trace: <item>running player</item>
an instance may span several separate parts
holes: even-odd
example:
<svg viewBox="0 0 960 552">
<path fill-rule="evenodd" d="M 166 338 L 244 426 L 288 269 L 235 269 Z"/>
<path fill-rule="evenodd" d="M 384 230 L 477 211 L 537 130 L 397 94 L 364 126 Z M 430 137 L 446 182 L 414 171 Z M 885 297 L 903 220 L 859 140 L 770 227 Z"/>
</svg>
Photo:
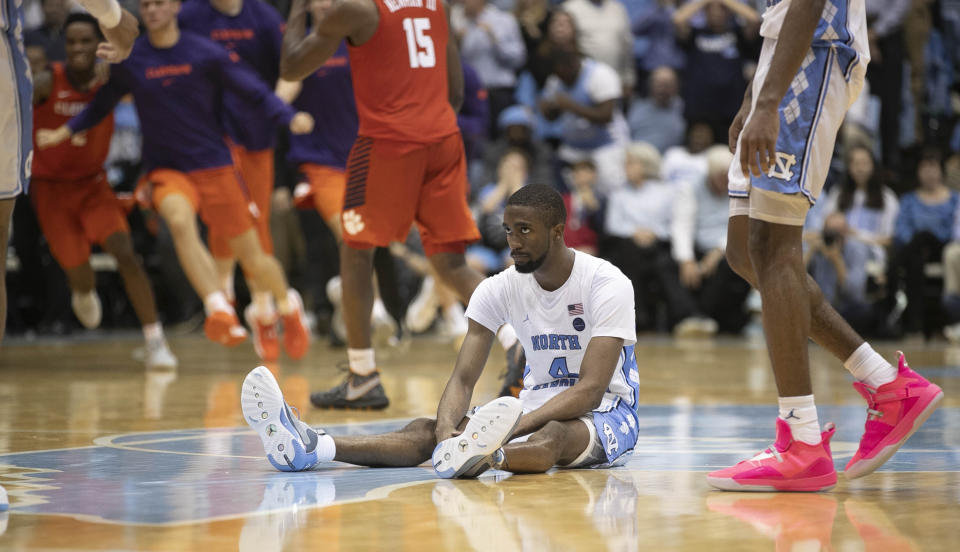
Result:
<svg viewBox="0 0 960 552">
<path fill-rule="evenodd" d="M 821 433 L 810 379 L 807 342 L 809 336 L 840 359 L 857 380 L 853 386 L 868 401 L 868 416 L 861 444 L 844 471 L 848 478 L 864 477 L 883 464 L 930 415 L 942 398 L 942 390 L 909 369 L 901 352 L 897 369 L 883 359 L 837 314 L 803 266 L 801 235 L 806 214 L 821 192 L 833 152 L 836 135 L 848 107 L 860 93 L 869 56 L 864 0 L 781 0 L 768 3 L 760 33 L 764 38 L 756 75 L 730 130 L 730 147 L 736 154 L 730 169 L 729 192 L 731 197 L 727 255 L 730 266 L 760 291 L 763 301 L 763 326 L 780 398 L 776 443 L 750 460 L 709 474 L 708 483 L 724 490 L 776 490 L 817 491 L 832 487 L 837 479 L 828 442 L 834 431 L 831 424 Z"/>
<path fill-rule="evenodd" d="M 205 330 L 211 340 L 231 346 L 243 341 L 246 335 L 219 284 L 211 256 L 202 243 L 196 223 L 197 211 L 208 225 L 228 236 L 242 267 L 271 290 L 284 323 L 284 345 L 290 358 L 301 358 L 307 351 L 309 342 L 299 293 L 289 288 L 279 263 L 262 249 L 254 229 L 248 201 L 231 159 L 217 109 L 224 87 L 248 97 L 274 121 L 288 125 L 294 134 L 312 131 L 313 121 L 306 113 L 297 113 L 271 93 L 235 56 L 209 40 L 192 33 L 180 33 L 176 19 L 181 3 L 177 0 L 141 0 L 141 12 L 148 35 L 138 40 L 129 59 L 113 68 L 109 82 L 103 86 L 85 110 L 58 129 L 37 135 L 38 147 L 57 144 L 104 119 L 123 95 L 131 91 L 138 107 L 143 133 L 144 164 L 147 170 L 148 196 L 171 230 L 181 264 L 197 293 L 203 298 L 207 315 Z"/>
<path fill-rule="evenodd" d="M 331 390 L 312 394 L 312 403 L 320 407 L 385 408 L 389 402 L 381 384 L 371 343 L 369 319 L 373 303 L 371 276 L 374 248 L 405 238 L 413 222 L 418 224 L 424 249 L 441 280 L 455 290 L 465 303 L 483 277 L 465 264 L 464 253 L 466 244 L 480 238 L 466 202 L 467 185 L 465 156 L 455 114 L 463 100 L 463 77 L 455 44 L 450 39 L 446 8 L 438 1 L 406 2 L 391 0 L 337 0 L 325 18 L 305 37 L 306 0 L 294 0 L 285 34 L 280 78 L 299 81 L 317 69 L 348 39 L 349 59 L 359 119 L 359 133 L 348 160 L 346 190 L 341 218 L 344 247 L 340 247 L 342 283 L 350 372 L 343 383 Z M 519 379 L 522 363 L 513 328 L 501 331 L 500 340 L 507 350 L 513 374 Z"/>
<path fill-rule="evenodd" d="M 185 3 L 178 17 L 181 30 L 198 33 L 220 44 L 250 66 L 267 88 L 273 89 L 277 83 L 282 35 L 284 22 L 275 9 L 262 0 L 198 0 Z M 259 213 L 254 222 L 261 245 L 265 252 L 272 254 L 273 246 L 269 224 L 274 178 L 274 154 L 276 124 L 266 116 L 265 112 L 238 95 L 226 89 L 223 100 L 223 120 L 230 139 L 231 150 L 237 168 Z M 252 302 L 244 312 L 244 318 L 252 331 L 255 350 L 264 361 L 272 361 L 278 358 L 280 350 L 276 327 L 278 320 L 270 291 L 248 276 L 247 281 L 251 289 Z M 211 228 L 208 239 L 222 287 L 232 301 L 235 261 L 226 236 Z"/>
<path fill-rule="evenodd" d="M 0 0 L 0 55 L 3 59 L 3 72 L 0 76 L 0 138 L 3 142 L 0 154 L 0 336 L 0 343 L 4 337 L 7 311 L 6 290 L 6 255 L 10 222 L 16 196 L 28 190 L 32 152 L 32 117 L 31 112 L 33 89 L 32 78 L 23 42 L 23 25 L 22 0 Z M 121 8 L 116 0 L 79 0 L 97 19 L 104 34 L 110 42 L 98 46 L 97 55 L 115 63 L 127 57 L 138 34 L 136 19 L 127 11 Z"/>
<path fill-rule="evenodd" d="M 438 407 L 436 420 L 419 418 L 397 432 L 383 435 L 333 437 L 320 430 L 315 430 L 292 416 L 270 371 L 263 367 L 255 368 L 244 381 L 241 399 L 245 419 L 260 435 L 269 461 L 280 471 L 306 470 L 321 462 L 335 460 L 364 466 L 416 466 L 432 457 L 434 468 L 441 477 L 473 477 L 492 467 L 518 473 L 542 473 L 556 465 L 573 468 L 613 465 L 637 443 L 639 378 L 634 355 L 635 332 L 631 282 L 610 263 L 564 246 L 565 208 L 560 194 L 548 186 L 533 184 L 520 189 L 508 199 L 503 223 L 515 265 L 481 283 L 472 295 L 466 312 L 470 328 Z M 509 322 L 517 329 L 529 360 L 519 401 L 511 397 L 497 399 L 467 416 L 471 396 L 485 364 L 498 327 Z"/>
<path fill-rule="evenodd" d="M 177 361 L 168 348 L 157 314 L 153 293 L 147 276 L 134 250 L 125 216 L 107 181 L 103 166 L 109 150 L 113 127 L 112 114 L 93 128 L 54 148 L 38 149 L 34 158 L 31 195 L 40 225 L 49 244 L 51 252 L 66 273 L 72 292 L 72 306 L 77 318 L 87 329 L 99 326 L 101 319 L 101 305 L 95 286 L 95 275 L 89 261 L 91 243 L 97 243 L 115 258 L 129 298 L 141 322 L 146 342 L 145 364 L 149 367 L 176 367 Z M 96 82 L 95 68 L 97 43 L 102 39 L 96 19 L 85 13 L 71 13 L 64 23 L 66 62 L 53 64 L 34 76 L 34 130 L 54 129 L 64 124 L 90 102 L 102 83 Z"/>
</svg>

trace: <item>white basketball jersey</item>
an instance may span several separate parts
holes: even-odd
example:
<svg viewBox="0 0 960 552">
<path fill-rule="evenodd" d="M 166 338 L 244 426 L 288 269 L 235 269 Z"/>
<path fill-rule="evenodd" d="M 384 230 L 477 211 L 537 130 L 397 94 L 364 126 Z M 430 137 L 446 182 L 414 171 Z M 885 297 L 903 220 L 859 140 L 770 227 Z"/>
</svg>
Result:
<svg viewBox="0 0 960 552">
<path fill-rule="evenodd" d="M 547 400 L 577 383 L 584 354 L 591 338 L 595 336 L 608 336 L 624 339 L 624 346 L 615 372 L 598 410 L 605 411 L 624 401 L 631 406 L 636 407 L 639 382 L 633 348 L 636 341 L 633 287 L 628 278 L 609 262 L 581 252 L 576 252 L 573 269 L 567 281 L 557 290 L 545 291 L 531 274 L 520 274 L 512 267 L 483 281 L 472 294 L 465 316 L 495 332 L 506 322 L 513 326 L 523 346 L 527 363 L 524 372 L 524 388 L 519 395 L 526 413 L 543 405 Z"/>
</svg>

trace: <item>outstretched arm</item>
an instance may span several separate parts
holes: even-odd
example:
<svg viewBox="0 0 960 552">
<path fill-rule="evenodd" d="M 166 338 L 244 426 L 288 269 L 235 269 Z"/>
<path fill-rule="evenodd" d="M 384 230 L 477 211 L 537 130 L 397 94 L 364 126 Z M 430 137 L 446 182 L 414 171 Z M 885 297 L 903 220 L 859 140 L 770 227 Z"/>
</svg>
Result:
<svg viewBox="0 0 960 552">
<path fill-rule="evenodd" d="M 604 394 L 610 383 L 622 352 L 624 340 L 620 338 L 599 336 L 589 341 L 581 366 L 578 380 L 576 384 L 548 400 L 543 406 L 521 417 L 514 434 L 518 436 L 533 433 L 551 421 L 563 421 L 575 419 L 595 409 L 601 404 Z"/>
<path fill-rule="evenodd" d="M 379 16 L 376 5 L 369 0 L 338 0 L 335 5 L 322 21 L 316 22 L 313 33 L 306 35 L 307 0 L 294 0 L 284 35 L 280 63 L 280 77 L 286 80 L 295 81 L 301 80 L 321 66 L 338 49 L 341 40 L 359 38 L 365 39 L 373 34 L 378 23 Z"/>
<path fill-rule="evenodd" d="M 492 331 L 472 319 L 468 319 L 468 331 L 460 350 L 453 373 L 448 382 L 439 403 L 437 414 L 436 435 L 437 442 L 456 435 L 458 426 L 467 412 L 474 387 L 482 372 L 488 358 L 495 335 Z"/>
<path fill-rule="evenodd" d="M 55 129 L 38 129 L 36 136 L 36 143 L 38 150 L 56 146 L 70 138 L 74 134 L 88 129 L 96 125 L 109 115 L 120 99 L 130 91 L 115 75 L 103 86 L 97 92 L 93 99 L 84 109 L 65 124 Z"/>
<path fill-rule="evenodd" d="M 821 16 L 826 0 L 810 0 L 803 2 L 791 2 L 782 27 L 791 31 L 781 33 L 777 41 L 769 72 L 761 86 L 750 121 L 744 128 L 740 138 L 741 146 L 740 164 L 744 175 L 760 176 L 767 173 L 775 161 L 777 137 L 779 133 L 779 118 L 778 107 L 811 46 L 814 32 Z"/>
<path fill-rule="evenodd" d="M 128 57 L 139 32 L 138 23 L 135 17 L 125 9 L 121 8 L 117 0 L 79 0 L 80 4 L 90 12 L 98 21 L 107 43 L 98 46 L 97 55 L 102 58 L 112 63 L 118 63 Z"/>
</svg>

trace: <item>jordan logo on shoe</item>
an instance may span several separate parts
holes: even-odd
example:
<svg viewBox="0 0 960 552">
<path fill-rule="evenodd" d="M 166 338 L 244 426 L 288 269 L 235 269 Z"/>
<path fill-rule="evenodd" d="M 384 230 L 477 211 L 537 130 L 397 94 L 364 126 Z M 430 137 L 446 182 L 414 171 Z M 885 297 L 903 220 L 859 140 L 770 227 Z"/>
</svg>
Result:
<svg viewBox="0 0 960 552">
<path fill-rule="evenodd" d="M 354 386 L 351 381 L 347 383 L 346 392 L 346 400 L 350 401 L 358 399 L 365 395 L 379 385 L 379 377 L 374 377 L 359 385 Z"/>
<path fill-rule="evenodd" d="M 788 415 L 784 418 L 784 420 L 795 419 L 800 420 L 800 418 L 793 413 L 795 409 L 791 409 L 791 410 Z"/>
</svg>

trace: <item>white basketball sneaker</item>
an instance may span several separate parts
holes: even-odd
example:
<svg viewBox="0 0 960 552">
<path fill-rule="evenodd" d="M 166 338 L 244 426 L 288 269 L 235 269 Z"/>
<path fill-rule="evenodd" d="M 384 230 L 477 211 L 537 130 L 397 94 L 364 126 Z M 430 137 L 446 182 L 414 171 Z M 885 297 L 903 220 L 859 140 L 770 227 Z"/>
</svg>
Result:
<svg viewBox="0 0 960 552">
<path fill-rule="evenodd" d="M 470 418 L 464 430 L 460 435 L 446 439 L 437 445 L 431 457 L 435 471 L 442 478 L 475 477 L 490 468 L 496 463 L 502 462 L 501 448 L 510 438 L 522 414 L 522 406 L 520 400 L 513 397 L 501 397 L 477 409 Z"/>
<path fill-rule="evenodd" d="M 317 447 L 319 436 L 324 432 L 313 429 L 293 415 L 290 408 L 285 402 L 279 386 L 271 372 L 265 366 L 259 366 L 248 374 L 243 383 L 241 395 L 241 404 L 245 420 L 258 434 L 262 441 L 267 458 L 276 469 L 282 471 L 300 471 L 309 469 L 319 462 Z"/>
<path fill-rule="evenodd" d="M 158 340 L 148 341 L 145 346 L 145 355 L 144 362 L 147 369 L 176 369 L 178 366 L 178 359 L 171 351 L 165 339 L 156 339 Z"/>
<path fill-rule="evenodd" d="M 95 329 L 100 325 L 102 318 L 102 308 L 100 299 L 95 290 L 88 293 L 72 293 L 71 302 L 72 309 L 76 317 L 85 328 L 90 329 Z"/>
</svg>

